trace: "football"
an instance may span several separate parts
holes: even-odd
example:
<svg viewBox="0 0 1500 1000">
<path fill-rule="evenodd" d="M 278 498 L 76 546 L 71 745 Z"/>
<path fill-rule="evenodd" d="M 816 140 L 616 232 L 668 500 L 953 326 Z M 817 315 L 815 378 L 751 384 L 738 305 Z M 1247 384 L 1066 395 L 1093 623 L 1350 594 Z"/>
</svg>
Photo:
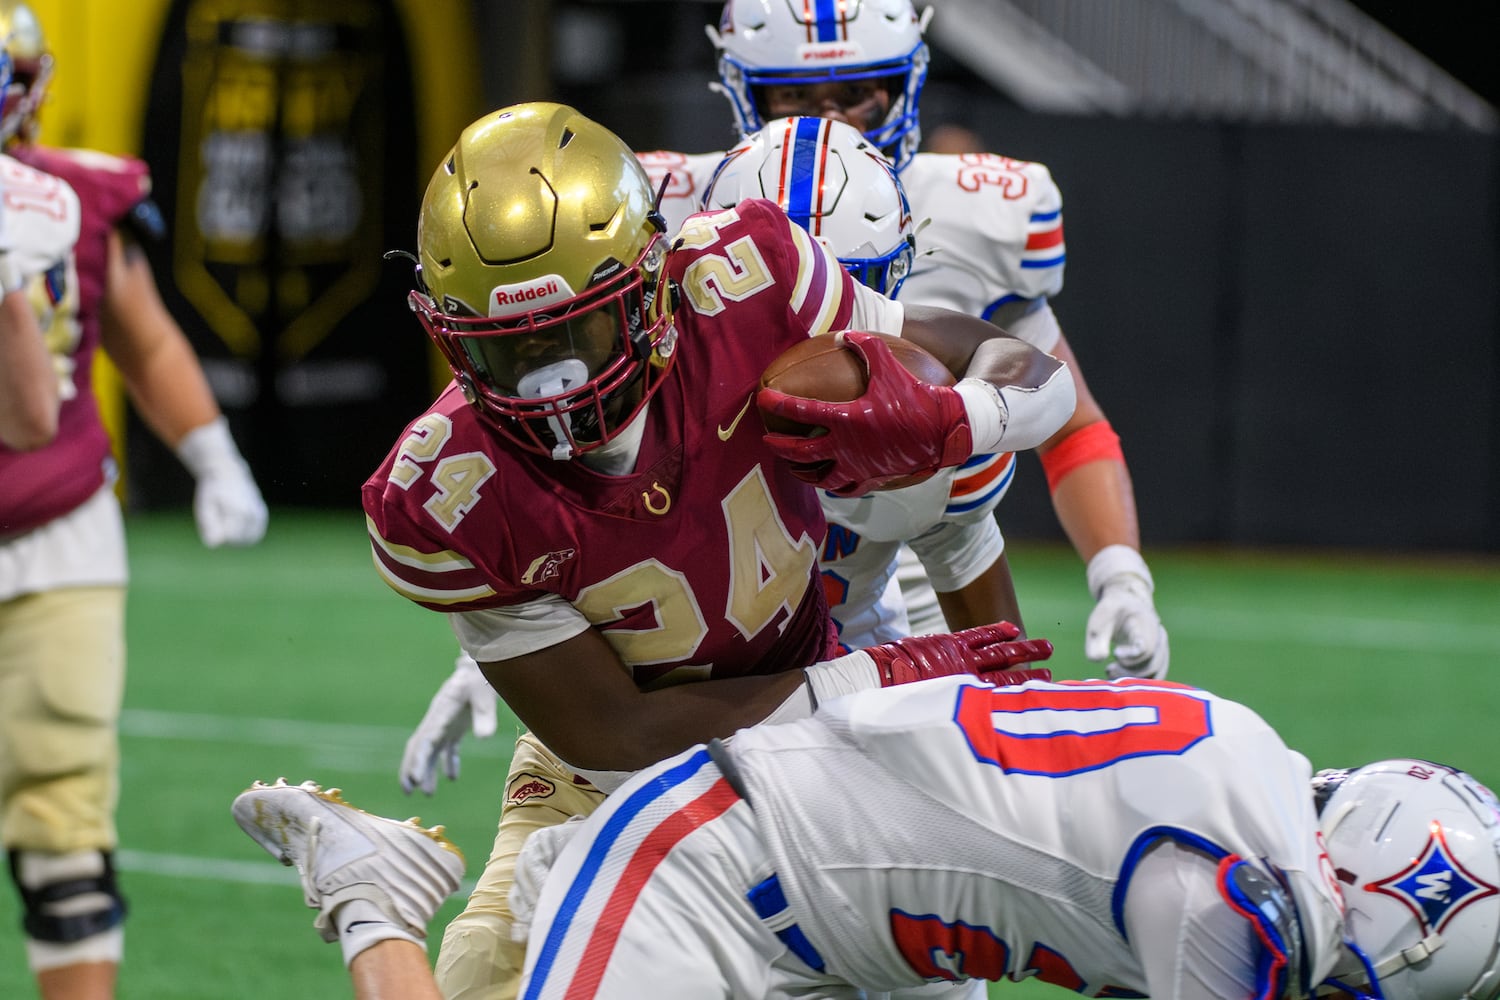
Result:
<svg viewBox="0 0 1500 1000">
<path fill-rule="evenodd" d="M 763 388 L 773 388 L 786 395 L 831 402 L 846 402 L 859 398 L 865 391 L 868 375 L 861 357 L 833 335 L 821 335 L 800 341 L 773 361 L 762 374 L 760 383 Z M 900 337 L 873 333 L 887 345 L 896 359 L 918 380 L 931 384 L 950 386 L 956 381 L 951 372 L 936 358 L 919 345 Z M 822 434 L 824 429 L 798 424 L 762 411 L 761 416 L 767 432 L 791 434 Z M 929 475 L 917 475 L 897 481 L 885 489 L 894 489 L 924 481 Z"/>
</svg>

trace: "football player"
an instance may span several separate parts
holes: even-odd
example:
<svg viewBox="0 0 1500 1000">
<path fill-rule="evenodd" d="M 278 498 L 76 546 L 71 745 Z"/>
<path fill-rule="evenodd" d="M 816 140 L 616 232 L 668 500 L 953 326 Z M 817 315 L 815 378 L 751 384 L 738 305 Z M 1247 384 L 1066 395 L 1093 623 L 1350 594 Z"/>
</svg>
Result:
<svg viewBox="0 0 1500 1000">
<path fill-rule="evenodd" d="M 934 585 L 948 627 L 962 629 L 1002 620 L 1024 627 L 994 510 L 1013 480 L 1015 457 L 1009 453 L 977 455 L 916 485 L 849 498 L 823 492 L 820 497 L 830 528 L 819 559 L 833 616 L 845 648 L 862 648 L 913 633 L 895 580 L 901 543 L 908 541 Z M 914 222 L 904 189 L 889 162 L 856 128 L 828 118 L 801 117 L 773 121 L 730 151 L 712 176 L 702 198 L 706 210 L 726 208 L 750 198 L 769 198 L 838 257 L 843 267 L 864 284 L 895 299 L 918 256 L 920 221 Z"/>
<path fill-rule="evenodd" d="M 1060 193 L 1045 166 L 990 154 L 941 155 L 920 153 L 919 101 L 930 56 L 922 35 L 932 9 L 918 15 L 909 0 L 856 0 L 835 4 L 789 4 L 774 0 L 732 0 L 708 32 L 719 54 L 719 89 L 728 97 L 741 135 L 754 134 L 768 119 L 812 114 L 854 124 L 893 159 L 917 217 L 931 220 L 921 234 L 924 248 L 902 292 L 906 302 L 944 306 L 987 319 L 1069 363 L 1078 384 L 1077 408 L 1069 422 L 1037 449 L 1059 521 L 1086 566 L 1086 581 L 1096 604 L 1085 626 L 1085 652 L 1089 659 L 1106 663 L 1109 676 L 1165 677 L 1170 657 L 1167 635 L 1154 604 L 1154 579 L 1141 555 L 1133 486 L 1117 437 L 1083 377 L 1048 301 L 1061 290 L 1065 258 Z M 667 183 L 662 210 L 670 222 L 696 210 L 720 154 L 643 153 L 654 181 Z M 929 586 L 906 588 L 912 626 L 919 633 L 944 627 Z M 921 579 L 908 550 L 902 577 Z"/>
<path fill-rule="evenodd" d="M 1468 774 L 1425 760 L 1399 759 L 1317 774 L 1254 711 L 1181 684 L 1135 680 L 992 685 L 955 675 L 836 699 L 798 723 L 755 727 L 686 751 L 635 776 L 586 821 L 561 826 L 527 845 L 514 904 L 531 936 L 523 997 L 637 998 L 643 991 L 666 1000 L 776 996 L 861 997 L 862 990 L 961 980 L 1040 980 L 1080 995 L 1191 1000 L 1289 1000 L 1317 995 L 1373 1000 L 1476 1000 L 1500 994 L 1500 800 Z M 420 951 L 410 947 L 457 878 L 453 860 L 430 832 L 363 814 L 314 785 L 254 784 L 232 806 L 237 823 L 275 857 L 302 870 L 305 899 L 323 926 L 349 926 L 340 913 L 357 907 L 385 930 L 364 944 L 353 970 L 362 1000 L 400 982 L 416 997 L 438 997 Z M 309 850 L 309 828 L 333 849 Z"/>
<path fill-rule="evenodd" d="M 939 309 L 907 310 L 854 281 L 833 256 L 770 202 L 755 201 L 688 219 L 669 247 L 650 182 L 632 151 L 607 129 L 564 106 L 535 102 L 495 111 L 469 126 L 428 184 L 418 228 L 419 284 L 410 305 L 453 369 L 454 381 L 427 412 L 416 418 L 363 489 L 376 569 L 399 594 L 448 615 L 461 646 L 525 726 L 507 781 L 506 810 L 538 818 L 502 825 L 494 853 L 466 909 L 448 928 L 437 970 L 449 996 L 498 996 L 497 983 L 517 981 L 519 964 L 507 971 L 509 873 L 527 829 L 588 812 L 620 776 L 701 740 L 770 718 L 806 716 L 815 697 L 933 674 L 998 667 L 1046 655 L 1047 643 L 1026 643 L 1008 623 L 840 656 L 815 560 L 825 527 L 816 492 L 776 447 L 820 449 L 811 484 L 862 491 L 895 475 L 934 471 L 1049 436 L 1071 413 L 1073 396 L 1066 365 L 972 317 Z M 919 385 L 874 336 L 838 333 L 870 363 L 869 389 L 851 404 L 763 398 L 767 412 L 827 428 L 822 436 L 776 442 L 755 414 L 760 373 L 802 339 L 849 329 L 907 336 L 964 377 L 953 387 Z"/>
<path fill-rule="evenodd" d="M 16 73 L 4 91 L 0 130 L 4 143 L 4 229 L 8 235 L 52 217 L 71 222 L 78 239 L 70 252 L 38 275 L 26 267 L 3 275 L 6 291 L 25 293 L 45 338 L 58 407 L 52 440 L 27 450 L 0 444 L 0 740 L 0 835 L 20 897 L 28 961 L 43 997 L 111 998 L 123 949 L 125 905 L 114 872 L 118 786 L 117 723 L 124 683 L 125 544 L 110 441 L 98 411 L 92 379 L 96 354 L 102 347 L 119 370 L 132 402 L 153 431 L 174 449 L 196 478 L 195 517 L 206 545 L 254 543 L 266 529 L 266 506 L 232 439 L 189 342 L 162 306 L 146 259 L 135 239 L 139 226 L 156 218 L 143 163 L 96 153 L 54 150 L 35 144 L 36 118 L 53 65 L 36 17 L 26 4 L 0 1 L 0 38 Z"/>
</svg>

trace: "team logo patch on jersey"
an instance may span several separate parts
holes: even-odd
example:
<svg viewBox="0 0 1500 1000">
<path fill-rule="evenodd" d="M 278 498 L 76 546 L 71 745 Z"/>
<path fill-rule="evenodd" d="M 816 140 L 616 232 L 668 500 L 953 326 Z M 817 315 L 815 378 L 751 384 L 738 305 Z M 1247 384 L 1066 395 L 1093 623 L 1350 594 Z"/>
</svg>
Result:
<svg viewBox="0 0 1500 1000">
<path fill-rule="evenodd" d="M 512 782 L 505 799 L 505 805 L 519 805 L 531 799 L 543 799 L 551 797 L 556 791 L 555 783 L 545 777 L 528 773 L 522 773 Z"/>
<path fill-rule="evenodd" d="M 521 578 L 521 584 L 532 585 L 559 576 L 562 565 L 576 555 L 576 548 L 567 548 L 546 553 L 533 560 Z"/>
<path fill-rule="evenodd" d="M 1442 826 L 1433 821 L 1427 845 L 1416 860 L 1403 871 L 1364 885 L 1365 891 L 1388 895 L 1406 906 L 1420 922 L 1425 933 L 1442 932 L 1457 913 L 1473 902 L 1500 893 L 1500 888 L 1488 884 L 1466 870 L 1449 851 Z"/>
</svg>

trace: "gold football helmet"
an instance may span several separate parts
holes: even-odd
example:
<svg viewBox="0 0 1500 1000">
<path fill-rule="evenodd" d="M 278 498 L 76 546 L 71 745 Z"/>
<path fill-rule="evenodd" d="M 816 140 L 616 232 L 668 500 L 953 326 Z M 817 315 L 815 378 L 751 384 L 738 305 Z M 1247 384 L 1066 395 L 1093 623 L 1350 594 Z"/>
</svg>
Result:
<svg viewBox="0 0 1500 1000">
<path fill-rule="evenodd" d="M 26 142 L 34 139 L 37 126 L 37 115 L 51 77 L 53 60 L 47 47 L 40 23 L 28 5 L 10 0 L 0 0 L 0 39 L 11 64 L 12 76 L 0 97 L 0 141 L 9 142 L 18 137 Z"/>
<path fill-rule="evenodd" d="M 566 460 L 607 442 L 627 424 L 659 386 L 673 359 L 675 342 L 664 275 L 666 252 L 662 222 L 646 173 L 631 150 L 616 135 L 568 106 L 537 102 L 494 111 L 470 125 L 433 175 L 423 201 L 418 228 L 419 290 L 411 293 L 411 307 L 445 356 L 469 402 L 506 437 L 527 450 Z"/>
</svg>

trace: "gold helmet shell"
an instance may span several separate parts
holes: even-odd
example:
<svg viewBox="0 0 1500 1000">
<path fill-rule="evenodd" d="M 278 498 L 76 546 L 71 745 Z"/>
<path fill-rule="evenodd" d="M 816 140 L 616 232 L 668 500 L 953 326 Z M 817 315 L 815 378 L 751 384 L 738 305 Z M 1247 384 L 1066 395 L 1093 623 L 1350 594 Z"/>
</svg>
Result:
<svg viewBox="0 0 1500 1000">
<path fill-rule="evenodd" d="M 498 429 L 526 449 L 566 459 L 608 441 L 636 412 L 658 385 L 672 358 L 671 316 L 663 281 L 666 254 L 662 223 L 646 173 L 629 147 L 609 130 L 565 105 L 537 102 L 501 109 L 470 124 L 434 173 L 423 200 L 418 229 L 418 256 L 423 290 L 412 295 L 412 306 L 448 361 L 470 401 Z"/>
<path fill-rule="evenodd" d="M 47 46 L 40 22 L 29 5 L 12 0 L 0 0 L 0 39 L 11 64 L 12 77 L 6 88 L 0 108 L 0 141 L 8 142 L 18 137 L 27 141 L 34 139 L 37 126 L 37 116 L 51 78 L 53 59 Z"/>
</svg>

